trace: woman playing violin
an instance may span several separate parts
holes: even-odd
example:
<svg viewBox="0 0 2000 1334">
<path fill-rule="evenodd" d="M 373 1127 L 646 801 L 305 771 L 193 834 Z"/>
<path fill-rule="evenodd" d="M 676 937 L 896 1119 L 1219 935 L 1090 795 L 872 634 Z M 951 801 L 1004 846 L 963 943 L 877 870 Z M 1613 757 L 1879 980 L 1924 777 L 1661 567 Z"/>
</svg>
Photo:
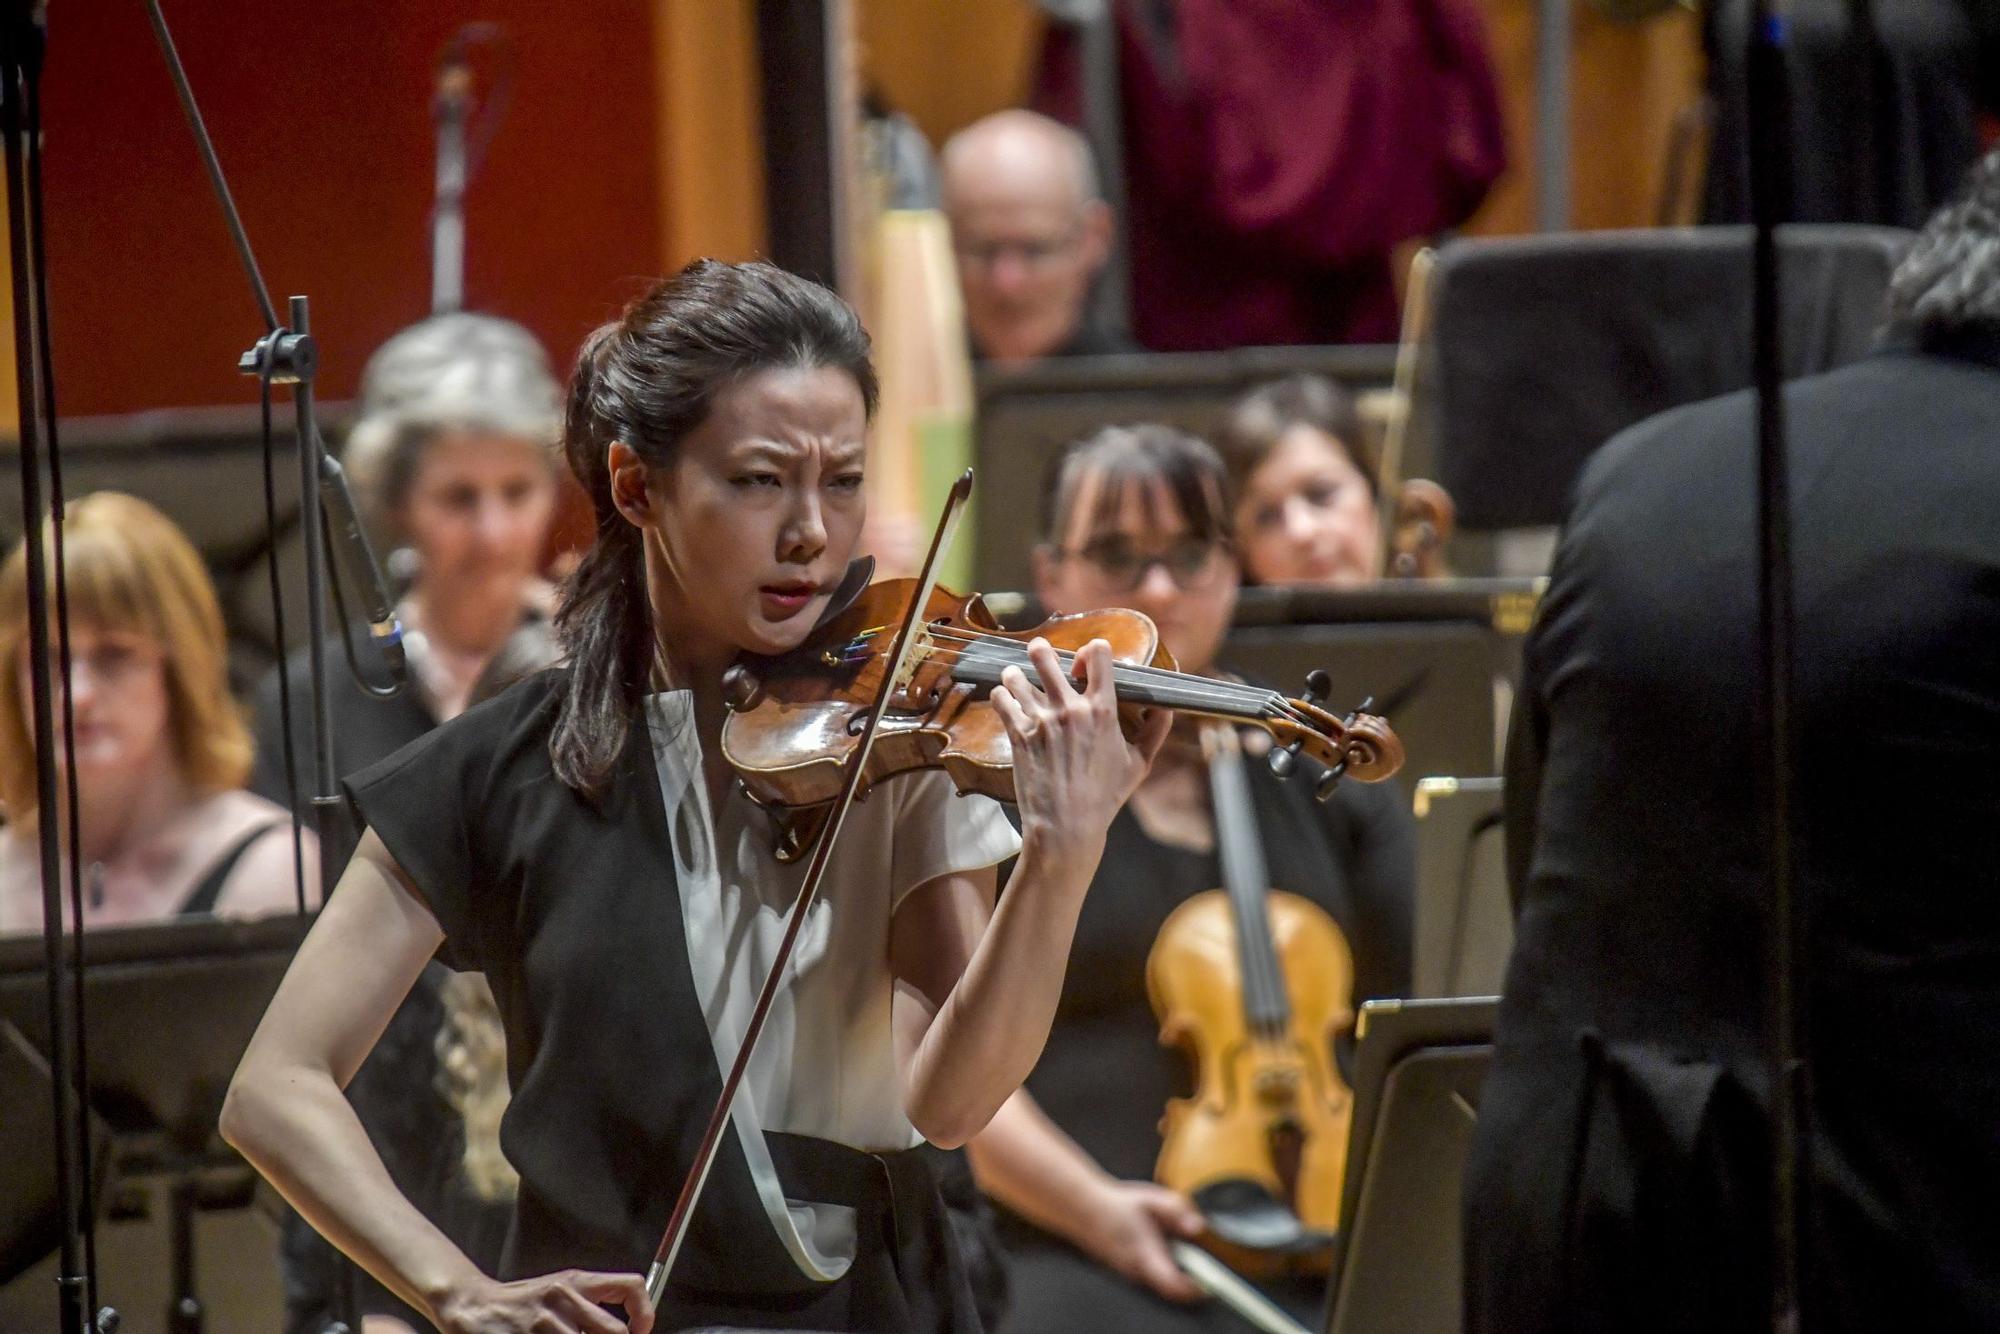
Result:
<svg viewBox="0 0 2000 1334">
<path fill-rule="evenodd" d="M 1187 1306 L 1200 1294 L 1171 1258 L 1168 1241 L 1200 1232 L 1203 1220 L 1188 1198 L 1153 1183 L 1162 1111 L 1177 1087 L 1175 1054 L 1161 1048 L 1146 985 L 1146 958 L 1170 913 L 1191 897 L 1222 884 L 1206 766 L 1192 726 L 1181 726 L 1111 826 L 1106 850 L 1077 926 L 1070 966 L 1048 1045 L 1027 1084 L 970 1146 L 982 1187 L 1004 1207 L 1012 1303 L 1005 1328 L 1038 1334 L 1241 1330 L 1240 1318 L 1221 1309 Z M 1152 616 L 1183 671 L 1215 677 L 1240 578 L 1224 466 L 1208 444 L 1169 427 L 1111 428 L 1076 443 L 1054 464 L 1044 498 L 1043 539 L 1035 554 L 1039 596 L 1051 614 L 1127 606 Z M 1414 824 L 1397 787 L 1342 784 L 1324 807 L 1314 802 L 1311 772 L 1281 782 L 1260 760 L 1245 767 L 1273 885 L 1319 904 L 1345 932 L 1355 955 L 1354 999 L 1404 994 L 1408 980 L 1414 865 Z M 1292 1293 L 1310 1307 L 1317 1294 Z"/>
<path fill-rule="evenodd" d="M 445 1331 L 643 1330 L 717 1324 L 781 1329 L 977 1329 L 964 1255 L 946 1223 L 944 1200 L 967 1188 L 943 1152 L 977 1134 L 1034 1064 L 1055 1009 L 1072 932 L 1112 819 L 1166 736 L 1167 715 L 1153 714 L 1130 741 L 1120 727 L 1104 645 L 1084 649 L 1072 674 L 1039 642 L 994 693 L 1015 753 L 1020 835 L 991 801 L 957 797 L 937 770 L 885 780 L 850 816 L 659 1312 L 650 1309 L 642 1279 L 743 1028 L 800 869 L 776 861 L 770 817 L 737 792 L 720 754 L 724 673 L 742 653 L 778 653 L 802 643 L 828 605 L 862 531 L 864 438 L 876 391 L 865 332 L 838 297 L 767 265 L 700 262 L 657 285 L 586 341 L 571 381 L 564 449 L 596 509 L 597 542 L 572 579 L 557 624 L 569 661 L 470 711 L 346 784 L 368 831 L 248 1049 L 224 1112 L 224 1131 L 317 1228 Z M 340 1090 L 431 955 L 487 975 L 504 1019 L 513 1092 L 501 1139 L 521 1182 L 503 1272 L 482 1274 L 395 1192 Z M 1019 848 L 996 909 L 997 866 Z"/>
</svg>

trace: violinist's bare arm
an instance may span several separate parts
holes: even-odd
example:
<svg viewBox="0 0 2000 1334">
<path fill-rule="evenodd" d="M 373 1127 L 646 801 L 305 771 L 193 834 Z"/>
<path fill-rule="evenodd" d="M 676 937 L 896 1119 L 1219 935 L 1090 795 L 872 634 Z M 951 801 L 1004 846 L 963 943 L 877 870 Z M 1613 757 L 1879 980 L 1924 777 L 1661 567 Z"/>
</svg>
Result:
<svg viewBox="0 0 2000 1334">
<path fill-rule="evenodd" d="M 598 1301 L 621 1302 L 631 1316 L 630 1330 L 645 1332 L 653 1323 L 639 1276 L 569 1273 L 505 1285 L 488 1278 L 398 1191 L 342 1091 L 443 939 L 442 933 L 381 841 L 369 831 L 292 964 L 232 1080 L 222 1118 L 222 1132 L 323 1235 L 444 1330 L 508 1331 L 555 1328 L 611 1334 L 629 1327 L 598 1308 Z"/>
<path fill-rule="evenodd" d="M 1171 1300 L 1192 1301 L 1201 1293 L 1173 1259 L 1167 1243 L 1174 1237 L 1194 1238 L 1203 1228 L 1200 1213 L 1182 1194 L 1149 1181 L 1125 1181 L 1110 1175 L 1046 1114 L 1025 1089 L 1016 1092 L 967 1146 L 981 1189 L 1031 1223 L 1068 1241 L 1109 1268 Z"/>
<path fill-rule="evenodd" d="M 1028 1075 L 1043 1048 L 1055 1012 L 1081 901 L 1097 868 L 1110 820 L 1142 779 L 1171 722 L 1163 711 L 1150 718 L 1137 742 L 1128 742 L 1120 729 L 1108 645 L 1096 640 L 1076 656 L 1085 684 L 1072 686 L 1050 645 L 1038 638 L 1027 651 L 1042 681 L 1039 687 L 1012 666 L 992 696 L 1012 742 L 1023 847 L 998 908 L 991 910 L 993 873 L 940 877 L 907 895 L 891 926 L 891 965 L 898 982 L 897 1031 L 906 1109 L 914 1126 L 934 1143 L 953 1148 L 976 1135 Z"/>
</svg>

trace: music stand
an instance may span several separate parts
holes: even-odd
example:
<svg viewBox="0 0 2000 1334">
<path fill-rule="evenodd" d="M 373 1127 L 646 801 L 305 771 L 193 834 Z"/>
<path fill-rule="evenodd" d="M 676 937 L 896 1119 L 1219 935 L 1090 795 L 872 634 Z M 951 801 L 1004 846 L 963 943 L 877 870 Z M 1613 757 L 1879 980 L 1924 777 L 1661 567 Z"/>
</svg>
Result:
<svg viewBox="0 0 2000 1334">
<path fill-rule="evenodd" d="M 1451 997 L 1499 993 L 1513 942 L 1512 910 L 1506 881 L 1502 819 L 1503 780 L 1496 777 L 1427 777 L 1418 781 L 1413 807 L 1417 826 L 1417 888 L 1413 961 L 1414 996 Z"/>
<path fill-rule="evenodd" d="M 1354 1066 L 1355 1101 L 1341 1212 L 1324 1327 L 1328 1334 L 1366 1334 L 1391 1328 L 1402 1334 L 1455 1334 L 1462 1327 L 1460 1187 L 1481 1089 L 1491 1054 L 1497 997 L 1440 1000 L 1370 1001 L 1362 1006 Z"/>
<path fill-rule="evenodd" d="M 0 1167 L 0 1285 L 6 1284 L 57 1247 L 60 1240 L 60 1205 L 54 1164 L 45 1152 L 9 1153 Z M 51 1069 L 45 1057 L 13 1024 L 0 1020 L 0 1125 L 8 1139 L 39 1147 L 52 1141 L 54 1135 Z M 90 1116 L 93 1161 L 103 1161 L 110 1135 L 100 1117 Z"/>
<path fill-rule="evenodd" d="M 227 1085 L 309 922 L 290 916 L 253 922 L 201 919 L 92 929 L 82 937 L 89 1060 L 87 1104 L 107 1130 L 110 1152 L 97 1155 L 100 1192 L 110 1178 L 162 1177 L 173 1183 L 171 1233 L 176 1288 L 168 1327 L 199 1330 L 201 1315 L 193 1290 L 193 1214 L 200 1209 L 241 1205 L 255 1180 L 219 1137 L 217 1123 Z M 40 937 L 0 938 L 0 1030 L 23 1038 L 0 1054 L 8 1068 L 42 1069 L 41 1082 L 29 1092 L 43 1107 L 41 1120 L 15 1120 L 10 1092 L 0 1151 L 0 1198 L 30 1198 L 47 1166 L 48 1096 L 46 1051 L 47 999 Z M 31 1219 L 18 1236 L 0 1235 L 0 1244 L 26 1249 L 36 1244 Z M 220 1170 L 234 1175 L 228 1183 L 211 1181 Z"/>
<path fill-rule="evenodd" d="M 1453 240 L 1438 251 L 1429 334 L 1419 366 L 1406 474 L 1435 477 L 1455 500 L 1462 533 L 1560 524 L 1575 478 L 1590 454 L 1621 429 L 1669 408 L 1749 387 L 1751 367 L 1751 230 L 1748 226 L 1626 230 Z M 1778 228 L 1787 378 L 1813 374 L 1853 361 L 1868 351 L 1883 317 L 1888 278 L 1910 241 L 1910 232 L 1869 226 L 1795 225 Z"/>
</svg>

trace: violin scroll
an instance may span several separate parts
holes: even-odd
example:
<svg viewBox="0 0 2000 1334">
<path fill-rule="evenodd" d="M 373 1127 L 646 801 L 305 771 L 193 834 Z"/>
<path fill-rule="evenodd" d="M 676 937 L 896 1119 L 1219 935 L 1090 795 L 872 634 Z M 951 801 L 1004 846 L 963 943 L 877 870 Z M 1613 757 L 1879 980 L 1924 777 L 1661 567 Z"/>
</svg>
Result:
<svg viewBox="0 0 2000 1334">
<path fill-rule="evenodd" d="M 1406 758 L 1404 747 L 1386 720 L 1366 711 L 1373 703 L 1372 697 L 1344 719 L 1336 718 L 1320 706 L 1329 685 L 1325 673 L 1316 671 L 1309 676 L 1306 696 L 1286 702 L 1290 716 L 1265 723 L 1276 743 L 1269 760 L 1274 773 L 1287 778 L 1294 769 L 1293 758 L 1302 748 L 1319 760 L 1325 769 L 1314 790 L 1318 800 L 1329 800 L 1343 775 L 1370 783 L 1384 781 L 1399 771 Z"/>
</svg>

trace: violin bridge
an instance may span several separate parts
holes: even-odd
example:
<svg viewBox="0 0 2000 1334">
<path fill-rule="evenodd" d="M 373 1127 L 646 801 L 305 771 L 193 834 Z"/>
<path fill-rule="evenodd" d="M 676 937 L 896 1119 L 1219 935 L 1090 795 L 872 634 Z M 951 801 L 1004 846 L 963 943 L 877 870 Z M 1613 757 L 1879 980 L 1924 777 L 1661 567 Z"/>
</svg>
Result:
<svg viewBox="0 0 2000 1334">
<path fill-rule="evenodd" d="M 933 642 L 928 625 L 920 623 L 911 628 L 912 641 L 908 652 L 891 686 L 891 691 L 907 693 L 911 688 L 917 668 L 933 649 Z"/>
</svg>

